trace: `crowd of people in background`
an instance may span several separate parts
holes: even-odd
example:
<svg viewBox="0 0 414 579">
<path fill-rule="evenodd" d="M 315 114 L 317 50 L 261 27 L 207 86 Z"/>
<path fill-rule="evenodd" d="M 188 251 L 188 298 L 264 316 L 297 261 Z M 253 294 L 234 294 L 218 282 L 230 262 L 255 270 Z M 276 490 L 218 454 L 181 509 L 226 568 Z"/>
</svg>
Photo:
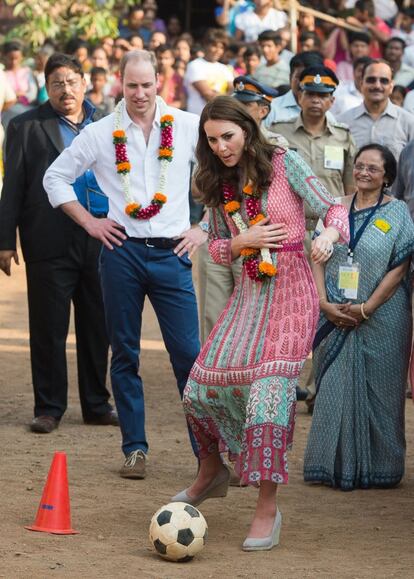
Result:
<svg viewBox="0 0 414 579">
<path fill-rule="evenodd" d="M 199 114 L 204 105 L 216 95 L 232 93 L 232 80 L 239 75 L 248 75 L 269 86 L 278 89 L 280 99 L 290 88 L 289 64 L 293 56 L 291 32 L 287 13 L 275 7 L 273 0 L 258 0 L 218 1 L 215 12 L 216 28 L 202 31 L 196 36 L 185 30 L 179 18 L 173 14 L 165 20 L 157 17 L 157 3 L 147 0 L 139 6 L 133 7 L 119 21 L 119 36 L 102 38 L 95 46 L 80 38 L 74 38 L 64 47 L 57 47 L 50 41 L 31 55 L 19 40 L 6 41 L 2 47 L 2 62 L 7 83 L 15 93 L 16 102 L 9 111 L 3 113 L 3 123 L 7 124 L 9 118 L 47 100 L 44 82 L 44 68 L 48 58 L 57 48 L 78 57 L 89 85 L 88 96 L 94 106 L 108 115 L 122 95 L 119 66 L 122 57 L 128 50 L 145 48 L 156 53 L 160 73 L 158 91 L 168 104 Z M 394 85 L 390 97 L 391 102 L 414 113 L 414 7 L 400 7 L 392 0 L 349 0 L 330 3 L 327 15 L 338 17 L 345 12 L 349 14 L 343 21 L 352 26 L 353 31 L 316 18 L 312 13 L 299 12 L 295 44 L 298 53 L 311 52 L 321 54 L 326 65 L 336 73 L 340 82 L 337 91 L 338 100 L 333 113 L 338 116 L 363 101 L 357 64 L 360 58 L 384 58 L 390 66 Z M 323 2 L 312 2 L 312 8 L 324 8 Z M 305 7 L 311 3 L 301 2 Z"/>
<path fill-rule="evenodd" d="M 48 42 L 31 55 L 18 39 L 3 43 L 0 76 L 0 110 L 4 128 L 17 116 L 48 101 L 44 70 L 53 52 L 64 52 L 77 58 L 87 84 L 86 98 L 102 117 L 112 113 L 123 96 L 121 62 L 129 51 L 145 49 L 155 54 L 159 72 L 157 93 L 168 105 L 200 116 L 208 103 L 221 95 L 233 95 L 246 106 L 268 140 L 285 150 L 286 158 L 296 159 L 296 151 L 335 199 L 356 194 L 352 207 L 344 203 L 363 234 L 373 205 L 377 211 L 376 227 L 365 234 L 359 247 L 358 263 L 368 270 L 372 267 L 375 246 L 380 246 L 377 268 L 362 286 L 366 302 L 354 311 L 332 280 L 347 257 L 345 246 L 334 251 L 330 265 L 316 273 L 321 310 L 315 354 L 315 375 L 310 375 L 304 397 L 312 410 L 316 395 L 315 378 L 320 400 L 305 459 L 305 480 L 328 483 L 345 488 L 398 485 L 404 469 L 403 405 L 411 342 L 408 293 L 408 263 L 414 243 L 414 231 L 406 205 L 414 218 L 412 152 L 414 137 L 414 3 L 385 0 L 348 0 L 301 2 L 302 6 L 323 11 L 331 20 L 317 19 L 312 10 L 298 11 L 296 38 L 292 39 L 288 13 L 272 0 L 218 0 L 214 15 L 216 26 L 194 33 L 185 29 L 179 17 L 173 13 L 165 20 L 158 17 L 156 1 L 145 0 L 120 18 L 118 36 L 101 38 L 95 45 L 76 37 L 63 47 Z M 399 323 L 404 335 L 394 345 L 393 362 L 382 369 L 383 349 L 391 323 Z M 350 420 L 342 441 L 337 442 L 342 417 L 354 413 L 354 400 L 364 392 L 359 423 Z M 354 478 L 354 432 L 365 438 L 361 476 Z M 320 212 L 306 207 L 306 244 L 315 238 Z M 343 406 L 334 404 L 328 383 L 334 372 L 339 372 Z M 351 329 L 365 322 L 367 344 L 377 349 L 377 355 L 367 354 Z M 378 427 L 371 446 L 366 419 L 374 411 Z M 349 379 L 346 367 L 354 356 L 362 373 Z M 368 375 L 381 387 L 379 397 L 372 403 Z M 392 396 L 387 389 L 392 377 L 398 384 Z M 375 317 L 374 311 L 390 299 L 388 307 Z M 329 441 L 322 433 L 332 417 Z M 384 468 L 383 456 L 392 455 L 389 468 Z M 231 292 L 240 272 L 231 274 Z M 328 365 L 326 350 L 337 352 Z M 399 365 L 394 360 L 404 353 L 404 358 Z M 207 314 L 201 306 L 201 324 Z M 364 385 L 357 393 L 354 388 L 360 383 Z M 402 201 L 391 203 L 393 195 Z"/>
</svg>

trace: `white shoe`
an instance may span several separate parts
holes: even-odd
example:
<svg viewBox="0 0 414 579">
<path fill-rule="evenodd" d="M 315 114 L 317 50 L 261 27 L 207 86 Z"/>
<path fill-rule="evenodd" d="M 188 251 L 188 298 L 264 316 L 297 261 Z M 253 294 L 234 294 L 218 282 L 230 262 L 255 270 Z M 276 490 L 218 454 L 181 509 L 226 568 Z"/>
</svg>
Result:
<svg viewBox="0 0 414 579">
<path fill-rule="evenodd" d="M 245 551 L 254 551 L 269 550 L 278 545 L 280 536 L 282 521 L 282 516 L 278 508 L 277 511 L 274 522 L 271 535 L 263 538 L 246 538 L 243 544 L 242 549 Z"/>
</svg>

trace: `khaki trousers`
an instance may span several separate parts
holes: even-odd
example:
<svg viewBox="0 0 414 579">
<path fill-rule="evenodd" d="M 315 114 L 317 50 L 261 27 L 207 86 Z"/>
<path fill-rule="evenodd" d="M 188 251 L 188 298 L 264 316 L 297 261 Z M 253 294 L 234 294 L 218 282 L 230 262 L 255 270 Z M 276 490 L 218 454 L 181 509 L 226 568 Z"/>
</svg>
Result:
<svg viewBox="0 0 414 579">
<path fill-rule="evenodd" d="M 216 264 L 212 259 L 208 251 L 208 244 L 206 243 L 199 248 L 198 257 L 199 300 L 199 310 L 201 342 L 204 343 L 227 304 L 240 277 L 242 269 L 242 261 L 240 258 L 236 260 L 229 266 Z"/>
</svg>

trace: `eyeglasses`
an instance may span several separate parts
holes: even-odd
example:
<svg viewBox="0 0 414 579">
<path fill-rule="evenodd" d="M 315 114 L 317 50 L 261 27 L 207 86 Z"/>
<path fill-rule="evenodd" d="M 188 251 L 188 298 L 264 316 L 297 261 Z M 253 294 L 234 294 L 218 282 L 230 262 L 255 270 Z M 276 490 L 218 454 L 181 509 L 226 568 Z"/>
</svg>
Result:
<svg viewBox="0 0 414 579">
<path fill-rule="evenodd" d="M 81 79 L 77 79 L 73 78 L 75 79 L 71 79 L 64 81 L 54 81 L 50 83 L 50 87 L 55 91 L 60 91 L 64 90 L 67 86 L 72 89 L 78 89 L 81 83 Z"/>
<path fill-rule="evenodd" d="M 385 170 L 372 165 L 367 165 L 360 163 L 358 163 L 354 165 L 354 170 L 358 172 L 361 172 L 366 171 L 370 174 L 374 174 L 383 172 Z"/>
<path fill-rule="evenodd" d="M 364 79 L 364 81 L 368 84 L 376 84 L 378 80 L 382 86 L 387 86 L 391 83 L 391 79 L 390 79 L 386 77 L 381 77 L 369 76 Z"/>
</svg>

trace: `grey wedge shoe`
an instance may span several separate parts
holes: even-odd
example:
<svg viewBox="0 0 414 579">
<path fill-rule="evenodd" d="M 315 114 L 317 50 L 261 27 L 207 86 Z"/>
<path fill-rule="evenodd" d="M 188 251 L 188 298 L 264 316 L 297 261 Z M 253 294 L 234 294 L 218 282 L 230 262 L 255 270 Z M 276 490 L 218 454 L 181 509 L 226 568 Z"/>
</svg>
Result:
<svg viewBox="0 0 414 579">
<path fill-rule="evenodd" d="M 186 489 L 171 498 L 171 502 L 184 502 L 193 506 L 197 506 L 207 499 L 212 498 L 219 498 L 224 497 L 227 495 L 230 478 L 230 472 L 224 464 L 222 469 L 216 476 L 204 491 L 204 492 L 195 497 L 189 496 Z"/>
<path fill-rule="evenodd" d="M 282 522 L 282 517 L 278 508 L 277 511 L 273 526 L 271 535 L 267 537 L 261 538 L 246 538 L 243 544 L 242 549 L 245 551 L 256 551 L 269 550 L 278 545 L 279 543 L 280 534 Z"/>
</svg>

